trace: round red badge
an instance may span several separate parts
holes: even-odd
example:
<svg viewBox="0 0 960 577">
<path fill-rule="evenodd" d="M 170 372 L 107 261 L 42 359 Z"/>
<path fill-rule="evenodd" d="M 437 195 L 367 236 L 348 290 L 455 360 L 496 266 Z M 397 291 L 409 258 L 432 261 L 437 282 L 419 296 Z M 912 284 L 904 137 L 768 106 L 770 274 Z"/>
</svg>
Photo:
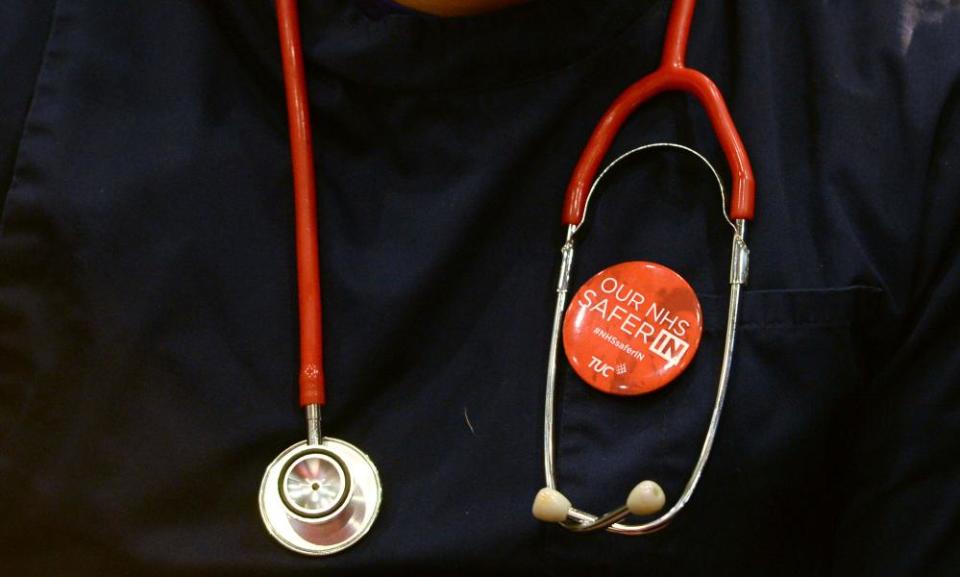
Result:
<svg viewBox="0 0 960 577">
<path fill-rule="evenodd" d="M 669 268 L 655 263 L 635 261 L 615 265 L 600 272 L 587 281 L 574 296 L 566 312 L 563 328 L 564 348 L 570 364 L 581 378 L 600 391 L 621 395 L 635 395 L 654 391 L 669 383 L 685 370 L 696 353 L 702 333 L 702 311 L 694 290 L 681 276 Z"/>
</svg>

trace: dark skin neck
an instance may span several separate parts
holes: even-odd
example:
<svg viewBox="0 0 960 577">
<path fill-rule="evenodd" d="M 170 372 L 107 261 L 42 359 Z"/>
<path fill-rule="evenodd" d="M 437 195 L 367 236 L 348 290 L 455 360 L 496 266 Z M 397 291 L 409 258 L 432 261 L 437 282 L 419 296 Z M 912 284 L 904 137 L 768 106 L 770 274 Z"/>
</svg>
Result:
<svg viewBox="0 0 960 577">
<path fill-rule="evenodd" d="M 443 17 L 469 16 L 497 10 L 525 2 L 527 0 L 392 0 L 396 3 L 420 12 Z"/>
</svg>

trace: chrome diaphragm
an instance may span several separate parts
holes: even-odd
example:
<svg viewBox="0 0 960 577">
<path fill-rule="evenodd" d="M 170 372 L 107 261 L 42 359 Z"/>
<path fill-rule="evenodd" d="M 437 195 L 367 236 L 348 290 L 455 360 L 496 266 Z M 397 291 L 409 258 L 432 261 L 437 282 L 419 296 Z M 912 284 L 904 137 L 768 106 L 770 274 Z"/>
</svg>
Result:
<svg viewBox="0 0 960 577">
<path fill-rule="evenodd" d="M 259 490 L 259 505 L 262 518 L 268 532 L 282 545 L 298 553 L 315 556 L 329 555 L 343 550 L 354 544 L 369 531 L 379 511 L 382 489 L 377 469 L 368 456 L 351 444 L 331 437 L 325 437 L 318 443 L 300 442 L 286 449 L 267 467 Z"/>
</svg>

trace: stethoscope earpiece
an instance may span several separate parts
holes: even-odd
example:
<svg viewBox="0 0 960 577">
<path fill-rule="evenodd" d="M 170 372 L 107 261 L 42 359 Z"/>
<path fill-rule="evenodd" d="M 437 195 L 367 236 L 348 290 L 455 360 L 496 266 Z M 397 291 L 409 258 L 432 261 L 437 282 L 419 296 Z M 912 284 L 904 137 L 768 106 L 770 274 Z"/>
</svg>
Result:
<svg viewBox="0 0 960 577">
<path fill-rule="evenodd" d="M 539 490 L 533 502 L 532 512 L 534 517 L 541 521 L 553 523 L 563 523 L 567 521 L 573 508 L 569 499 L 558 490 L 549 487 L 545 487 Z M 639 516 L 647 516 L 659 512 L 665 504 L 665 494 L 659 484 L 650 480 L 646 480 L 637 484 L 628 495 L 626 503 L 626 508 L 631 514 Z"/>
<path fill-rule="evenodd" d="M 645 516 L 654 514 L 660 511 L 663 507 L 665 503 L 665 493 L 658 483 L 651 480 L 646 480 L 637 484 L 628 495 L 626 505 L 631 514 L 639 516 Z"/>
<path fill-rule="evenodd" d="M 537 519 L 544 522 L 559 523 L 565 521 L 572 506 L 571 502 L 560 492 L 553 488 L 545 487 L 538 491 L 535 497 L 532 508 L 533 516 Z"/>
</svg>

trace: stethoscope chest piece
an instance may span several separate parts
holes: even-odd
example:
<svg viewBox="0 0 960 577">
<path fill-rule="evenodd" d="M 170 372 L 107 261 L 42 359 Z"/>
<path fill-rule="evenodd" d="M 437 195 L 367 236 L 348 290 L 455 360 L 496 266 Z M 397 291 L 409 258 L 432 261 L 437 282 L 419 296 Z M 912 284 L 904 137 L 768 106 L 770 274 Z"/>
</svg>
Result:
<svg viewBox="0 0 960 577">
<path fill-rule="evenodd" d="M 260 486 L 259 503 L 262 519 L 269 533 L 285 547 L 301 554 L 320 556 L 336 553 L 350 547 L 367 533 L 378 514 L 382 493 L 378 471 L 370 458 L 351 443 L 325 436 L 321 443 L 313 444 L 303 441 L 286 449 L 267 467 Z"/>
</svg>

